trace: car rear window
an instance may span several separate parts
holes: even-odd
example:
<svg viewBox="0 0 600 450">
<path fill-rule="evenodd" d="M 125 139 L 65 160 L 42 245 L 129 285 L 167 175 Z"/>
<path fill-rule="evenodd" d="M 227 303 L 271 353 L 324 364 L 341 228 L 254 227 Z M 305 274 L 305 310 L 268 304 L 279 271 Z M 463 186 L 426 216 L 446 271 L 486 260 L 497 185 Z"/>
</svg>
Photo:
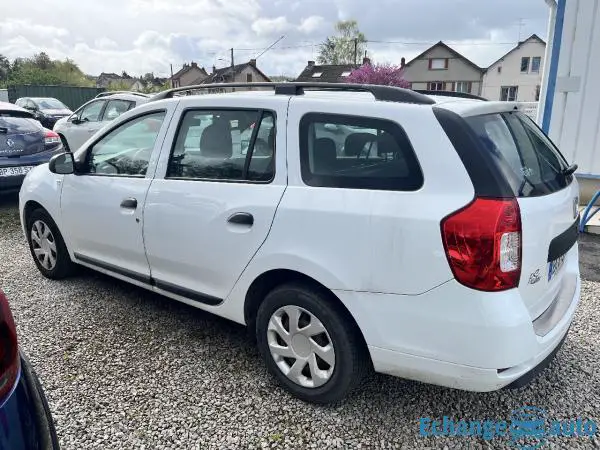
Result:
<svg viewBox="0 0 600 450">
<path fill-rule="evenodd" d="M 33 132 L 40 131 L 41 125 L 36 120 L 31 118 L 30 114 L 24 115 L 17 112 L 6 112 L 0 111 L 0 132 L 10 134 L 32 133 Z"/>
<path fill-rule="evenodd" d="M 572 175 L 566 176 L 562 173 L 570 166 L 559 151 L 532 120 L 524 114 L 519 112 L 508 112 L 510 113 L 491 114 L 469 117 L 465 119 L 481 141 L 483 149 L 491 155 L 518 197 L 529 197 L 545 195 L 558 191 L 569 185 L 572 180 Z"/>
<path fill-rule="evenodd" d="M 302 117 L 300 124 L 300 146 L 301 172 L 303 180 L 308 186 L 358 189 L 412 191 L 420 189 L 423 184 L 423 175 L 410 141 L 402 127 L 396 122 L 370 117 L 316 113 L 309 113 Z"/>
</svg>

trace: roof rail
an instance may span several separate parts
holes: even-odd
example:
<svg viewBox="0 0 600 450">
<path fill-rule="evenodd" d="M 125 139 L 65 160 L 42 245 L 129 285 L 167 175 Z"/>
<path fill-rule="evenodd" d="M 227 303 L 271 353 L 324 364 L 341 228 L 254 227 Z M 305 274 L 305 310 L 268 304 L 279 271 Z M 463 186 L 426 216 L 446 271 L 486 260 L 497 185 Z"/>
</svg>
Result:
<svg viewBox="0 0 600 450">
<path fill-rule="evenodd" d="M 148 98 L 150 95 L 134 91 L 105 91 L 98 94 L 97 94 L 95 98 L 99 98 L 117 94 L 126 94 L 135 95 Z"/>
<path fill-rule="evenodd" d="M 170 89 L 159 93 L 150 98 L 151 101 L 173 98 L 174 94 L 181 92 L 185 92 L 189 95 L 196 90 L 214 89 L 235 88 L 274 88 L 275 94 L 284 95 L 303 95 L 305 89 L 312 90 L 345 91 L 350 91 L 369 92 L 379 101 L 385 101 L 405 103 L 424 104 L 435 104 L 435 101 L 424 95 L 413 90 L 390 86 L 343 83 L 330 83 L 290 82 L 279 83 L 265 82 L 252 82 L 248 83 L 218 83 L 187 86 Z"/>
<path fill-rule="evenodd" d="M 414 91 L 423 94 L 428 95 L 452 97 L 469 99 L 473 99 L 485 101 L 490 101 L 483 97 L 474 94 L 452 91 L 430 90 L 416 90 Z"/>
</svg>

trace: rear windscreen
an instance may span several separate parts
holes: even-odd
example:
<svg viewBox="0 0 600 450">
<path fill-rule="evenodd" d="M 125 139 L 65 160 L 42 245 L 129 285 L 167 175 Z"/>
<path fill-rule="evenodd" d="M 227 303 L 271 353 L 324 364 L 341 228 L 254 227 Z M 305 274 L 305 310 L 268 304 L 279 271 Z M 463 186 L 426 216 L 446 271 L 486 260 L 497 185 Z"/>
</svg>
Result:
<svg viewBox="0 0 600 450">
<path fill-rule="evenodd" d="M 4 113 L 0 111 L 0 133 L 9 134 L 26 134 L 39 131 L 41 130 L 41 125 L 36 120 L 26 117 L 15 115 L 11 113 Z"/>
<path fill-rule="evenodd" d="M 491 114 L 469 117 L 465 119 L 480 139 L 484 150 L 490 153 L 518 197 L 529 197 L 549 194 L 562 189 L 570 184 L 573 176 L 565 176 L 562 172 L 570 166 L 551 142 L 530 118 L 519 112 L 508 112 L 510 113 Z"/>
</svg>

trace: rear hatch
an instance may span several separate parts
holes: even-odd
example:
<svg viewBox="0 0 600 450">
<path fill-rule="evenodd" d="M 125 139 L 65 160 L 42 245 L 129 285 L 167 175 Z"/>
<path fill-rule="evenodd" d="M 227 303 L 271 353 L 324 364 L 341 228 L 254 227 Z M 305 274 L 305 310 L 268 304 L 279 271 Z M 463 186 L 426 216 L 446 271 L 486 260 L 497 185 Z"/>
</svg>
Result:
<svg viewBox="0 0 600 450">
<path fill-rule="evenodd" d="M 0 109 L 0 159 L 9 158 L 13 158 L 38 153 L 44 151 L 44 132 L 42 126 L 27 112 L 22 112 L 18 110 L 4 110 Z"/>
<path fill-rule="evenodd" d="M 519 111 L 471 116 L 465 119 L 480 138 L 486 151 L 490 152 L 499 168 L 513 189 L 519 205 L 522 227 L 522 258 L 519 292 L 533 320 L 540 316 L 557 297 L 563 285 L 574 286 L 571 279 L 577 275 L 565 270 L 570 258 L 577 258 L 575 249 L 578 231 L 579 213 L 578 209 L 579 191 L 578 185 L 572 173 L 576 167 L 571 167 L 553 144 L 532 120 Z"/>
</svg>

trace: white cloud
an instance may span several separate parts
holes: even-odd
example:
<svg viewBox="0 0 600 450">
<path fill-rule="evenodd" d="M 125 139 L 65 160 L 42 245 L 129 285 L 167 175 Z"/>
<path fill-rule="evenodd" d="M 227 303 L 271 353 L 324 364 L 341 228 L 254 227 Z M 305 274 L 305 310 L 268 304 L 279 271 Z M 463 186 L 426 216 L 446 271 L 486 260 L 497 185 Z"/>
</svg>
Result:
<svg viewBox="0 0 600 450">
<path fill-rule="evenodd" d="M 275 33 L 279 33 L 285 31 L 291 27 L 287 20 L 285 16 L 280 16 L 272 19 L 266 18 L 260 18 L 256 20 L 252 23 L 252 29 L 258 36 L 269 35 Z"/>
<path fill-rule="evenodd" d="M 302 21 L 298 28 L 300 31 L 306 34 L 311 34 L 320 29 L 323 25 L 325 21 L 322 16 L 313 15 L 303 20 Z"/>
<path fill-rule="evenodd" d="M 118 48 L 118 44 L 114 41 L 111 39 L 104 36 L 97 39 L 94 42 L 95 47 L 99 49 L 108 50 L 113 50 Z"/>
</svg>

